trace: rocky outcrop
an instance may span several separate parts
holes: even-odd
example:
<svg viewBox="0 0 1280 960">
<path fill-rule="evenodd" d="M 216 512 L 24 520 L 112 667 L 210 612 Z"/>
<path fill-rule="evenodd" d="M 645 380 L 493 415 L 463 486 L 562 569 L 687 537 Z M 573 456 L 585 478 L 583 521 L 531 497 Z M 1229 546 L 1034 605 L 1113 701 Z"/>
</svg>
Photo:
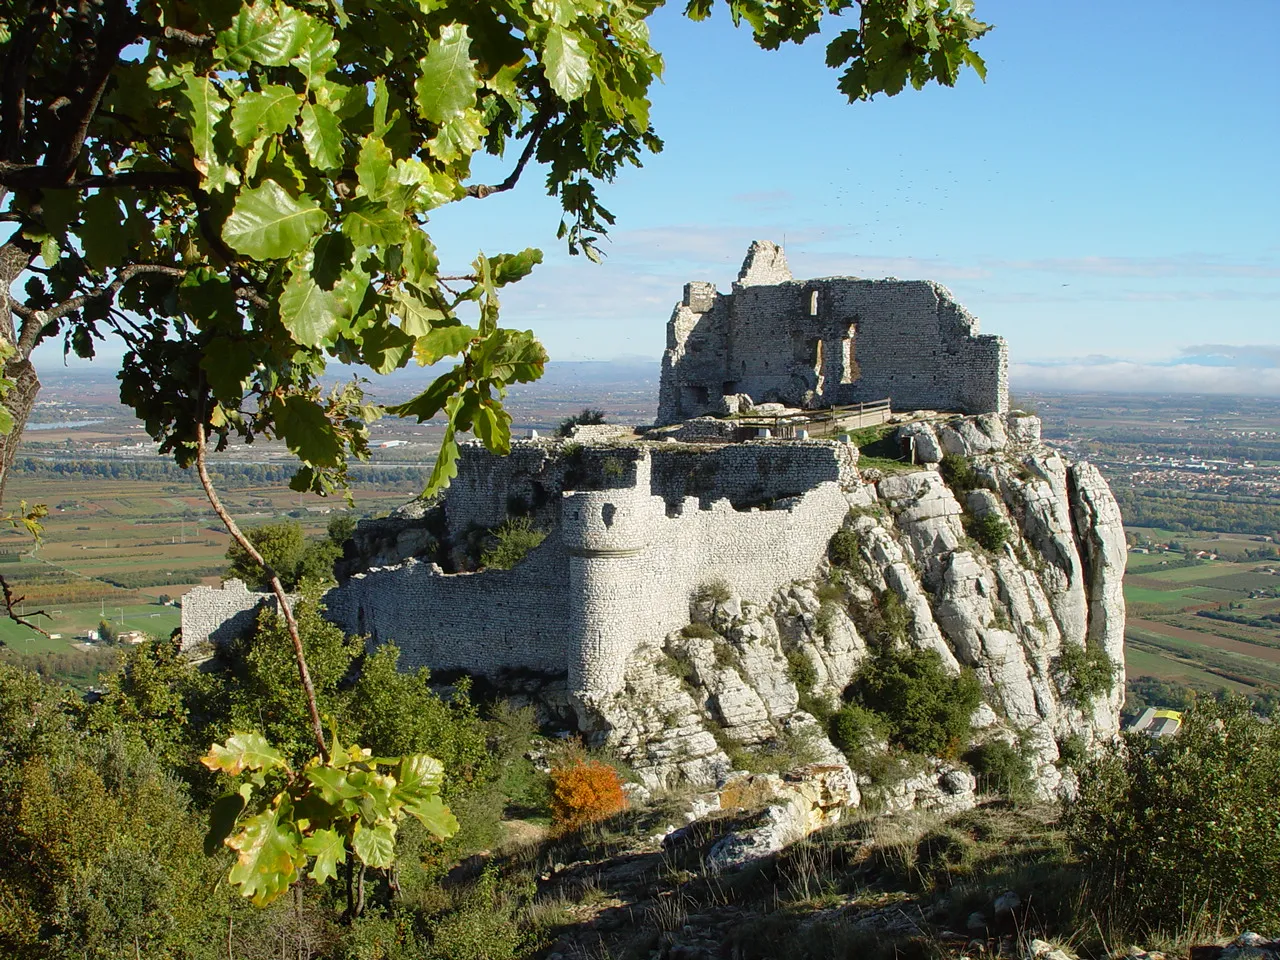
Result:
<svg viewBox="0 0 1280 960">
<path fill-rule="evenodd" d="M 839 568 L 823 563 L 812 580 L 795 582 L 763 604 L 745 603 L 730 592 L 690 603 L 690 626 L 668 636 L 662 648 L 648 647 L 628 663 L 626 689 L 596 715 L 592 736 L 615 747 L 650 789 L 683 780 L 733 777 L 732 768 L 764 761 L 843 764 L 825 725 L 812 714 L 828 715 L 872 650 L 900 644 L 937 653 L 948 672 L 973 671 L 984 698 L 973 717 L 972 743 L 1000 739 L 1017 747 L 1032 771 L 1034 790 L 1042 798 L 1072 795 L 1075 777 L 1062 769 L 1060 744 L 1069 738 L 1091 748 L 1114 737 L 1122 694 L 1124 537 L 1118 509 L 1102 475 L 1089 463 L 1072 464 L 1039 442 L 1039 422 L 1028 416 L 984 416 L 904 425 L 925 468 L 883 476 L 867 471 L 863 484 L 847 494 L 852 508 L 844 528 L 857 556 Z M 880 766 L 875 776 L 853 769 L 861 793 L 872 792 L 883 809 L 929 808 L 950 812 L 972 805 L 979 785 L 965 767 L 936 758 Z M 1108 693 L 1083 695 L 1058 665 L 1064 648 L 1087 646 L 1104 652 L 1115 666 L 1115 681 Z M 957 490 L 929 462 L 935 449 L 967 458 L 973 479 Z M 906 618 L 900 634 L 887 630 L 880 612 L 891 594 Z M 1003 542 L 971 540 L 968 529 L 985 518 L 1004 532 Z"/>
</svg>

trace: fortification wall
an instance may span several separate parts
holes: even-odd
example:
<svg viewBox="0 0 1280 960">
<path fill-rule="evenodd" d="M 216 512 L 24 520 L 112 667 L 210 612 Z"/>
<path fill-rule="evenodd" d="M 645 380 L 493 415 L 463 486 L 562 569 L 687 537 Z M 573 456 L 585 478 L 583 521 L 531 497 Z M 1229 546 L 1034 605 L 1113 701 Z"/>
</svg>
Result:
<svg viewBox="0 0 1280 960">
<path fill-rule="evenodd" d="M 619 691 L 627 658 L 641 642 L 658 643 L 688 621 L 688 601 L 700 585 L 723 578 L 742 599 L 763 603 L 781 586 L 812 573 L 849 508 L 845 494 L 856 482 L 856 448 L 830 441 L 745 443 L 703 453 L 664 449 L 660 443 L 593 450 L 620 465 L 606 488 L 564 491 L 554 487 L 583 473 L 598 483 L 603 479 L 549 444 L 518 444 L 508 459 L 469 449 L 444 504 L 449 526 L 499 525 L 515 492 L 536 484 L 555 499 L 556 523 L 545 541 L 512 569 L 446 574 L 435 564 L 411 560 L 354 574 L 326 595 L 327 617 L 349 632 L 368 636 L 372 645 L 392 641 L 402 649 L 401 664 L 495 676 L 510 669 L 569 674 L 570 690 L 589 700 Z M 235 581 L 224 590 L 193 590 L 183 625 L 193 639 L 221 624 L 213 639 L 226 639 L 251 627 L 254 609 L 264 598 Z M 685 492 L 691 476 L 697 480 L 697 491 Z"/>
<path fill-rule="evenodd" d="M 349 632 L 369 636 L 370 646 L 392 641 L 401 648 L 401 665 L 409 669 L 423 666 L 436 670 L 460 670 L 492 677 L 506 670 L 528 670 L 562 674 L 566 668 L 568 644 L 568 559 L 557 533 L 553 533 L 511 570 L 486 570 L 474 573 L 444 574 L 437 565 L 412 561 L 355 575 L 325 595 L 326 617 Z"/>
<path fill-rule="evenodd" d="M 262 607 L 276 610 L 277 602 L 273 594 L 249 591 L 243 581 L 231 578 L 219 588 L 198 586 L 189 591 L 181 600 L 181 624 L 182 650 L 189 651 L 206 642 L 225 643 L 251 630 Z M 290 596 L 291 603 L 297 598 Z"/>
</svg>

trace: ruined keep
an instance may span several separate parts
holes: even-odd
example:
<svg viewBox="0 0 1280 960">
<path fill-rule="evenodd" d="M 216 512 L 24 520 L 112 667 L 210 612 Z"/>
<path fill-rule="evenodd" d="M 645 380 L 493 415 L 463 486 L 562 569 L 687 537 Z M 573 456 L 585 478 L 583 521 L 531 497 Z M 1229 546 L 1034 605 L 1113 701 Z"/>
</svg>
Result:
<svg viewBox="0 0 1280 960">
<path fill-rule="evenodd" d="M 776 401 L 807 409 L 890 399 L 894 410 L 928 409 L 973 414 L 1008 411 L 1007 348 L 1002 337 L 978 334 L 978 322 L 939 284 L 930 281 L 872 280 L 842 277 L 795 281 L 781 247 L 765 240 L 752 243 L 731 293 L 721 294 L 708 282 L 689 282 L 667 325 L 667 346 L 662 362 L 658 423 L 664 426 L 708 413 L 723 412 L 723 398 L 746 393 L 756 402 Z"/>
</svg>

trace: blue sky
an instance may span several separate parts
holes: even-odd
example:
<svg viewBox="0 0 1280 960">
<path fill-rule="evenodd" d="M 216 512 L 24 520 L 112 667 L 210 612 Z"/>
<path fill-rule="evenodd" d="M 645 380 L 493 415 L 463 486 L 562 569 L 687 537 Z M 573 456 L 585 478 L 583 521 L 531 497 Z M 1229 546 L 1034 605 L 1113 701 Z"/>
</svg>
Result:
<svg viewBox="0 0 1280 960">
<path fill-rule="evenodd" d="M 990 69 L 985 85 L 969 73 L 955 90 L 935 87 L 851 106 L 835 91 L 836 74 L 823 65 L 824 39 L 771 53 L 756 49 L 745 31 L 734 31 L 723 8 L 701 25 L 683 20 L 679 0 L 651 20 L 655 44 L 666 56 L 666 81 L 655 90 L 654 121 L 667 149 L 601 190 L 604 203 L 619 217 L 602 267 L 567 255 L 553 235 L 560 216 L 533 166 L 515 191 L 441 209 L 429 227 L 448 267 L 463 268 L 475 255 L 540 246 L 548 261 L 504 297 L 504 324 L 536 330 L 555 359 L 659 358 L 667 319 L 686 279 L 710 279 L 726 291 L 752 238 L 784 241 L 796 277 L 843 275 L 935 279 L 949 286 L 989 332 L 1004 335 L 1010 344 L 1015 380 L 1025 385 L 1280 393 L 1280 65 L 1272 37 L 1277 3 L 1082 0 L 1068 5 L 1031 0 L 977 0 L 977 15 L 996 27 L 978 46 Z M 489 183 L 505 177 L 511 160 L 477 169 Z M 57 362 L 61 344 L 42 347 Z"/>
<path fill-rule="evenodd" d="M 837 92 L 819 40 L 777 52 L 761 52 L 718 10 L 709 23 L 689 24 L 670 6 L 653 18 L 654 42 L 666 57 L 665 83 L 656 90 L 654 121 L 667 149 L 602 191 L 618 219 L 605 266 L 566 256 L 553 237 L 559 214 L 532 169 L 516 191 L 442 210 L 432 226 L 442 253 L 462 264 L 480 247 L 491 253 L 536 244 L 548 262 L 504 298 L 505 323 L 537 330 L 554 359 L 607 359 L 622 355 L 660 356 L 669 312 L 687 279 L 710 279 L 727 289 L 752 238 L 784 241 L 796 276 L 846 275 L 936 279 L 948 285 L 988 331 L 1008 338 L 1018 380 L 1053 386 L 1102 386 L 1280 393 L 1280 63 L 1268 37 L 1277 8 L 1269 3 L 1198 3 L 977 1 L 978 16 L 997 27 L 979 44 L 990 70 L 985 85 L 970 73 L 955 90 L 935 87 L 850 106 Z"/>
</svg>

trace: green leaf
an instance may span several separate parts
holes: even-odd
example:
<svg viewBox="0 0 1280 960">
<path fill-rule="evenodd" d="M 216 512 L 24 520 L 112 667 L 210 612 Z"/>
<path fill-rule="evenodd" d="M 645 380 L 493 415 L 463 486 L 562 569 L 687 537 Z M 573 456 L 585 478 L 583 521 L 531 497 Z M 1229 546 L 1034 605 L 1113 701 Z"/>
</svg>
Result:
<svg viewBox="0 0 1280 960">
<path fill-rule="evenodd" d="M 443 311 L 428 304 L 403 286 L 396 290 L 392 308 L 401 321 L 401 329 L 411 337 L 421 337 L 430 333 L 434 325 L 445 319 L 446 315 Z"/>
<path fill-rule="evenodd" d="M 423 492 L 423 496 L 429 498 L 447 488 L 458 471 L 459 448 L 456 439 L 456 433 L 451 423 L 444 433 L 433 471 Z"/>
<path fill-rule="evenodd" d="M 206 856 L 214 856 L 223 846 L 226 839 L 234 829 L 237 818 L 246 806 L 246 799 L 239 793 L 231 793 L 219 797 L 210 808 L 209 828 L 204 840 L 204 852 Z"/>
<path fill-rule="evenodd" d="M 387 322 L 379 322 L 366 329 L 361 336 L 361 356 L 364 362 L 379 374 L 387 374 L 403 366 L 415 346 L 415 339 L 402 331 L 399 327 Z"/>
<path fill-rule="evenodd" d="M 553 90 L 564 100 L 571 102 L 582 96 L 588 88 L 591 78 L 590 63 L 578 36 L 557 25 L 553 25 L 548 30 L 542 53 L 542 60 L 545 74 Z"/>
<path fill-rule="evenodd" d="M 224 745 L 214 743 L 200 762 L 210 770 L 221 771 L 234 776 L 245 770 L 259 770 L 288 769 L 283 757 L 261 734 L 253 733 L 231 735 Z"/>
<path fill-rule="evenodd" d="M 319 829 L 302 841 L 302 852 L 316 858 L 310 873 L 311 878 L 322 884 L 329 879 L 337 879 L 337 865 L 346 862 L 346 850 L 342 835 L 334 829 Z"/>
<path fill-rule="evenodd" d="M 532 5 L 534 14 L 544 20 L 550 21 L 561 26 L 566 26 L 578 17 L 578 12 L 571 0 L 534 0 Z"/>
<path fill-rule="evenodd" d="M 443 840 L 453 836 L 459 831 L 459 825 L 455 816 L 438 795 L 412 804 L 406 804 L 403 810 L 416 818 L 437 838 Z"/>
<path fill-rule="evenodd" d="M 120 264 L 127 253 L 126 228 L 117 198 L 112 191 L 100 191 L 85 200 L 83 207 L 82 226 L 78 232 L 83 248 L 85 258 L 91 267 L 99 270 Z"/>
<path fill-rule="evenodd" d="M 359 859 L 369 867 L 382 868 L 391 866 L 394 861 L 395 824 L 381 823 L 371 827 L 358 822 L 352 840 L 352 848 Z"/>
<path fill-rule="evenodd" d="M 406 799 L 411 797 L 431 795 L 439 790 L 443 783 L 444 767 L 440 761 L 426 754 L 415 754 L 401 758 L 396 775 L 399 793 Z"/>
<path fill-rule="evenodd" d="M 343 218 L 342 231 L 357 246 L 390 246 L 401 242 L 407 234 L 408 225 L 403 214 L 397 213 L 384 203 L 374 202 L 364 198 L 358 198 L 347 207 L 349 211 Z"/>
<path fill-rule="evenodd" d="M 388 412 L 396 416 L 403 417 L 415 416 L 420 424 L 434 417 L 444 406 L 446 402 L 464 383 L 465 371 L 461 366 L 455 366 L 452 370 L 440 376 L 423 392 L 405 403 L 388 407 Z"/>
<path fill-rule="evenodd" d="M 517 254 L 503 254 L 490 259 L 493 285 L 500 287 L 518 281 L 531 273 L 535 266 L 543 262 L 543 255 L 541 250 L 534 248 L 527 248 Z"/>
<path fill-rule="evenodd" d="M 246 70 L 254 63 L 270 66 L 284 66 L 299 53 L 304 41 L 308 37 L 311 18 L 292 7 L 281 5 L 279 10 L 266 2 L 243 7 L 235 17 L 230 28 L 217 33 L 214 55 L 221 60 L 224 68 L 234 70 Z"/>
<path fill-rule="evenodd" d="M 321 407 L 305 397 L 295 395 L 288 397 L 274 408 L 277 432 L 285 441 L 290 450 L 306 463 L 335 468 L 343 461 L 343 445 L 333 425 Z"/>
<path fill-rule="evenodd" d="M 233 109 L 231 117 L 231 130 L 238 145 L 245 146 L 260 138 L 281 134 L 291 126 L 297 116 L 302 99 L 297 93 L 288 87 L 277 85 L 268 85 L 259 92 L 248 93 L 241 97 Z"/>
<path fill-rule="evenodd" d="M 241 191 L 222 230 L 223 239 L 235 250 L 255 259 L 263 260 L 287 257 L 306 248 L 315 234 L 324 226 L 328 218 L 325 212 L 312 202 L 295 199 L 273 180 L 266 180 L 258 187 Z"/>
<path fill-rule="evenodd" d="M 456 355 L 464 351 L 471 342 L 479 338 L 480 334 L 476 329 L 465 325 L 436 326 L 424 334 L 420 334 L 414 346 L 414 356 L 420 366 L 429 366 L 448 356 Z"/>
<path fill-rule="evenodd" d="M 229 883 L 240 886 L 242 895 L 250 898 L 257 907 L 265 906 L 287 891 L 305 858 L 300 850 L 293 824 L 286 819 L 282 821 L 280 808 L 271 808 L 243 821 L 241 832 L 226 840 L 226 845 L 238 851 L 239 858 L 228 874 Z M 287 796 L 283 795 L 284 800 L 280 807 L 287 807 Z"/>
<path fill-rule="evenodd" d="M 60 256 L 60 247 L 57 238 L 51 235 L 45 237 L 41 242 L 41 258 L 46 268 L 51 268 L 58 260 Z"/>
<path fill-rule="evenodd" d="M 436 136 L 428 142 L 428 149 L 432 156 L 444 163 L 449 163 L 468 158 L 477 151 L 487 130 L 478 111 L 471 110 L 453 118 L 440 127 Z"/>
<path fill-rule="evenodd" d="M 437 40 L 431 43 L 427 55 L 419 61 L 419 76 L 415 83 L 416 102 L 419 114 L 422 118 L 439 125 L 475 107 L 477 90 L 480 84 L 474 64 L 469 55 L 470 41 L 466 26 L 454 23 L 443 27 Z"/>
<path fill-rule="evenodd" d="M 330 340 L 341 317 L 341 305 L 336 295 L 321 288 L 306 271 L 295 271 L 285 285 L 279 299 L 280 320 L 296 342 L 304 346 L 315 347 Z"/>
<path fill-rule="evenodd" d="M 309 103 L 302 107 L 299 131 L 309 159 L 318 170 L 329 171 L 340 168 L 343 162 L 342 133 L 338 117 L 330 110 L 318 108 Z"/>
<path fill-rule="evenodd" d="M 391 186 L 392 156 L 391 151 L 381 139 L 375 136 L 366 136 L 362 141 L 355 169 L 361 192 L 370 199 L 376 201 L 385 199 Z"/>
<path fill-rule="evenodd" d="M 510 426 L 512 418 L 509 413 L 494 401 L 487 401 L 481 404 L 473 423 L 473 431 L 489 450 L 502 455 L 510 453 Z"/>
<path fill-rule="evenodd" d="M 239 183 L 239 176 L 235 169 L 222 162 L 215 147 L 215 136 L 219 118 L 231 106 L 214 83 L 208 78 L 188 74 L 183 77 L 183 97 L 187 104 L 185 115 L 190 131 L 190 139 L 195 156 L 194 164 L 201 177 L 201 186 L 208 190 L 219 191 L 229 184 Z"/>
<path fill-rule="evenodd" d="M 324 22 L 308 18 L 300 42 L 298 55 L 290 61 L 291 65 L 298 69 L 310 85 L 322 80 L 326 74 L 336 66 L 336 57 L 339 47 L 332 27 Z"/>
<path fill-rule="evenodd" d="M 218 336 L 209 341 L 199 365 L 204 370 L 214 397 L 221 401 L 232 402 L 241 399 L 244 393 L 243 383 L 252 373 L 257 362 L 253 347 L 243 339 Z"/>
<path fill-rule="evenodd" d="M 316 786 L 325 802 L 336 807 L 342 799 L 352 799 L 360 795 L 360 791 L 348 782 L 346 772 L 333 766 L 322 765 L 308 768 L 303 772 L 310 783 Z"/>
</svg>

